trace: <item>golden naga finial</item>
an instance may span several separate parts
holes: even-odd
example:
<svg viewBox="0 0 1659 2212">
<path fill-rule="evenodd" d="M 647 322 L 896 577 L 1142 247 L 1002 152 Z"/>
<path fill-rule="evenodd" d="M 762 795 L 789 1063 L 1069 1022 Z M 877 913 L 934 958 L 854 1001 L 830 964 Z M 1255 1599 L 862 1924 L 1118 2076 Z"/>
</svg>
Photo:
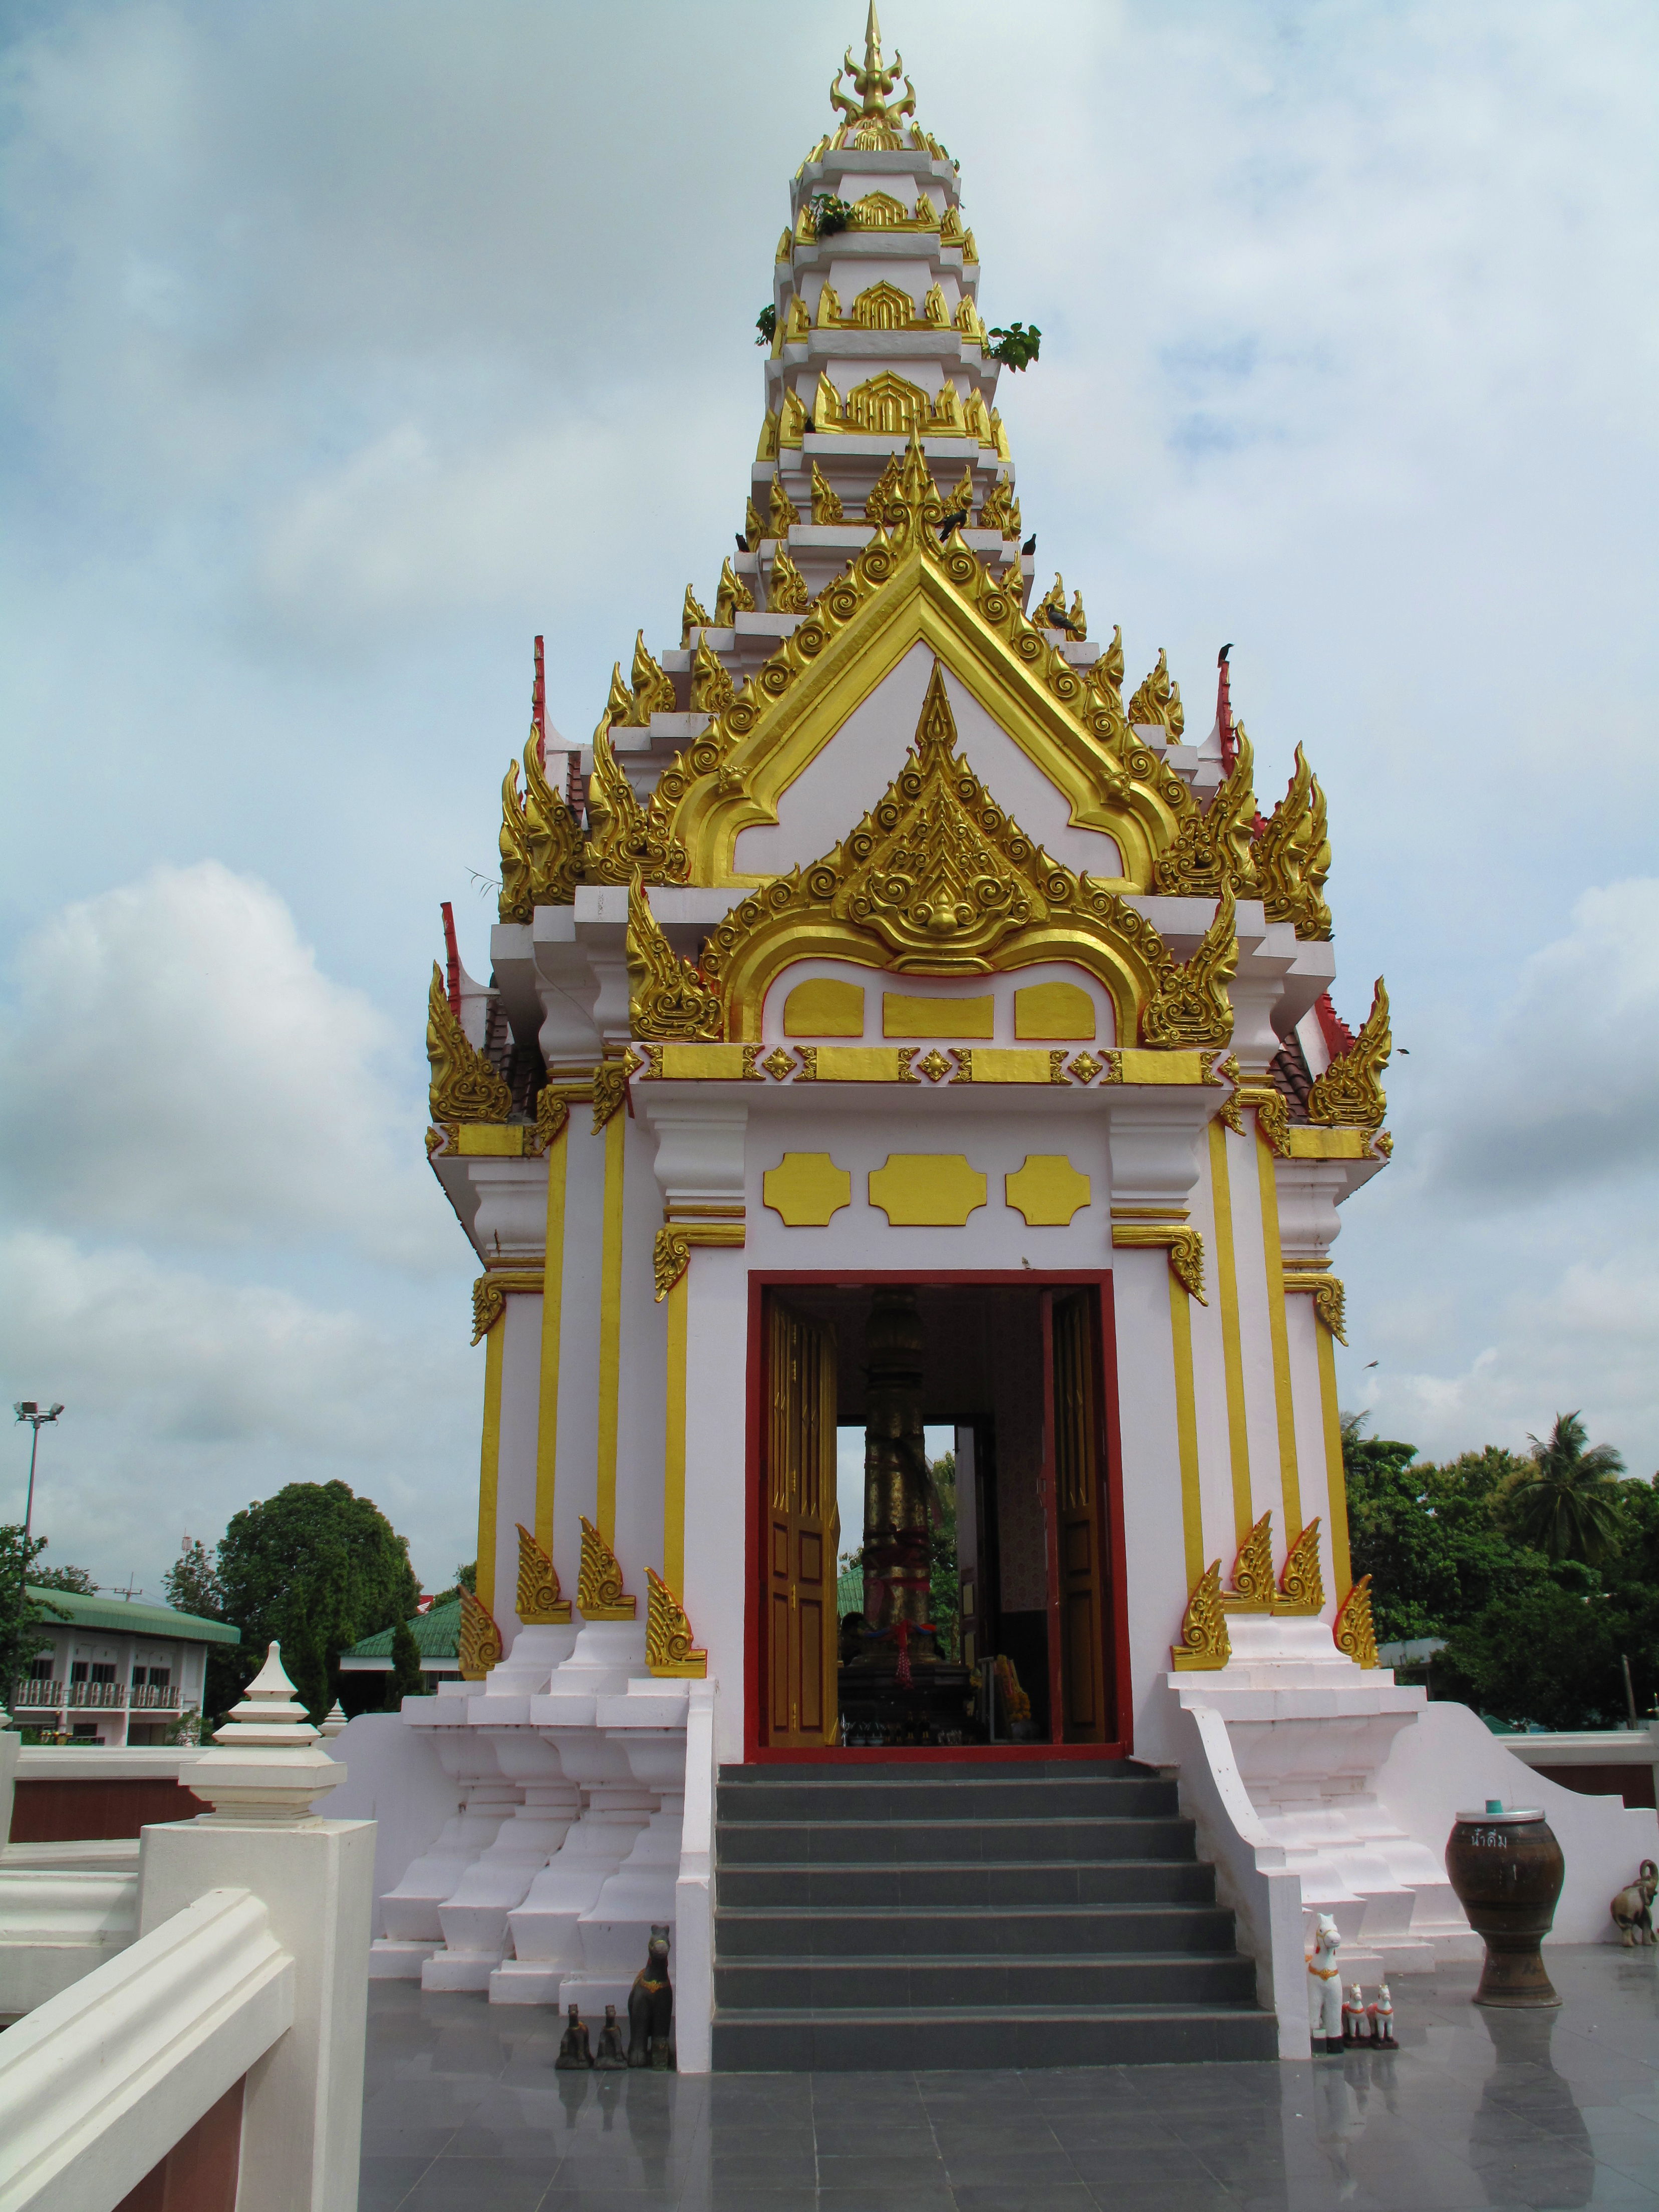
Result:
<svg viewBox="0 0 1659 2212">
<path fill-rule="evenodd" d="M 630 993 L 630 1025 L 635 1037 L 651 1040 L 720 1041 L 725 1031 L 720 995 L 707 988 L 696 965 L 675 954 L 652 910 L 642 882 L 636 873 L 629 887 L 626 953 Z"/>
<path fill-rule="evenodd" d="M 684 848 L 673 833 L 663 802 L 656 795 L 642 808 L 611 745 L 607 721 L 602 721 L 593 734 L 593 772 L 589 783 L 588 806 L 589 833 L 583 853 L 583 879 L 594 884 L 625 885 L 639 872 L 651 882 L 684 881 L 690 867 Z"/>
<path fill-rule="evenodd" d="M 1236 901 L 1231 882 L 1223 884 L 1213 921 L 1191 958 L 1183 964 L 1171 966 L 1160 978 L 1141 1015 L 1141 1041 L 1149 1047 L 1224 1047 L 1231 1040 L 1234 1018 L 1226 986 L 1237 969 L 1238 951 L 1235 925 Z"/>
<path fill-rule="evenodd" d="M 782 485 L 779 473 L 775 471 L 769 494 L 769 535 L 779 542 L 787 539 L 791 526 L 799 523 L 800 519 L 799 508 L 790 499 Z"/>
<path fill-rule="evenodd" d="M 631 695 L 628 711 L 623 719 L 623 726 L 647 727 L 653 713 L 672 713 L 677 709 L 673 683 L 645 646 L 642 629 L 636 634 L 636 644 L 631 667 Z"/>
<path fill-rule="evenodd" d="M 1218 896 L 1224 882 L 1231 884 L 1236 896 L 1250 896 L 1255 885 L 1249 828 L 1256 809 L 1253 785 L 1253 750 L 1242 725 L 1236 725 L 1237 751 L 1234 768 L 1202 815 L 1196 812 L 1182 817 L 1174 846 L 1156 859 L 1153 875 L 1158 892 L 1168 896 Z"/>
<path fill-rule="evenodd" d="M 736 575 L 729 555 L 723 564 L 717 590 L 714 626 L 724 629 L 732 628 L 736 612 L 755 612 L 755 599 L 745 583 Z"/>
<path fill-rule="evenodd" d="M 450 1006 L 442 971 L 434 961 L 428 1003 L 427 1054 L 430 1064 L 429 1111 L 432 1122 L 439 1127 L 463 1122 L 505 1122 L 511 1110 L 512 1095 L 507 1083 L 470 1042 Z"/>
<path fill-rule="evenodd" d="M 785 548 L 781 544 L 771 567 L 769 592 L 769 611 L 798 615 L 805 614 L 810 605 L 810 592 L 800 572 Z"/>
<path fill-rule="evenodd" d="M 526 795 L 520 801 L 516 765 L 509 765 L 502 787 L 502 823 L 499 841 L 503 879 L 497 910 L 502 922 L 527 922 L 538 905 L 571 903 L 581 873 L 582 837 L 578 818 L 544 775 L 540 734 L 533 726 L 523 756 Z"/>
<path fill-rule="evenodd" d="M 1388 995 L 1382 978 L 1376 981 L 1371 1010 L 1349 1049 L 1333 1060 L 1309 1091 L 1308 1111 L 1310 1121 L 1321 1124 L 1379 1127 L 1386 1114 L 1386 1096 L 1378 1079 L 1391 1057 L 1392 1045 Z"/>
<path fill-rule="evenodd" d="M 1131 725 L 1145 727 L 1164 726 L 1168 744 L 1180 744 L 1184 729 L 1184 713 L 1178 686 L 1168 671 L 1166 651 L 1160 647 L 1158 662 L 1132 698 L 1127 714 Z"/>
<path fill-rule="evenodd" d="M 681 646 L 683 650 L 689 648 L 690 642 L 690 633 L 693 628 L 708 626 L 709 617 L 696 597 L 691 585 L 688 582 L 683 607 Z"/>
<path fill-rule="evenodd" d="M 1291 921 L 1299 938 L 1322 942 L 1331 936 L 1331 915 L 1322 892 L 1332 863 L 1325 798 L 1299 744 L 1295 754 L 1293 775 L 1285 795 L 1255 841 L 1255 867 L 1267 921 Z"/>
<path fill-rule="evenodd" d="M 897 150 L 903 142 L 896 126 L 901 118 L 915 115 L 916 102 L 913 82 L 903 72 L 902 55 L 896 50 L 892 70 L 884 67 L 878 15 L 872 0 L 867 15 L 863 65 L 854 65 L 850 46 L 846 51 L 843 65 L 832 80 L 830 98 L 833 108 L 846 118 L 847 143 L 862 150 Z M 849 80 L 859 105 L 839 88 L 843 76 Z M 906 95 L 897 101 L 891 98 L 902 78 Z"/>
<path fill-rule="evenodd" d="M 814 525 L 831 526 L 842 523 L 845 518 L 842 500 L 824 477 L 815 458 L 811 470 L 811 514 Z"/>
<path fill-rule="evenodd" d="M 690 704 L 692 712 L 717 714 L 732 703 L 736 692 L 732 678 L 709 646 L 705 635 L 700 635 L 692 655 L 690 683 Z"/>
</svg>

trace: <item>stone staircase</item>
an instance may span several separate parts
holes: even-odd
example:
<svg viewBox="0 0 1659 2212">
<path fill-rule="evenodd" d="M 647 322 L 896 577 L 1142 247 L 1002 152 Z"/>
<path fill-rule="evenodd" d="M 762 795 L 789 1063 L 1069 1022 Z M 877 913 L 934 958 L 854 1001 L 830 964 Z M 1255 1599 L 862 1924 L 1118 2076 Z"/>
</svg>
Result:
<svg viewBox="0 0 1659 2212">
<path fill-rule="evenodd" d="M 1237 1953 L 1232 1912 L 1215 1903 L 1213 1868 L 1196 1859 L 1192 1825 L 1178 1814 L 1175 1782 L 1133 1762 L 816 1765 L 723 1768 L 718 1794 L 713 2066 L 722 2071 L 1015 2068 L 1274 2058 L 1276 2023 L 1256 2001 L 1255 1965 Z"/>
</svg>

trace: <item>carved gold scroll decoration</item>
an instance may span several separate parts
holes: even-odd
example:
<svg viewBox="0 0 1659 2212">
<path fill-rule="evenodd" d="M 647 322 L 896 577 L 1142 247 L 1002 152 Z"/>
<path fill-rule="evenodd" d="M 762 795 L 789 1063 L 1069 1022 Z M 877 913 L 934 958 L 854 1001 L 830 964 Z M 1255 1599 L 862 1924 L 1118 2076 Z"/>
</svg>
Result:
<svg viewBox="0 0 1659 2212">
<path fill-rule="evenodd" d="M 643 884 L 637 874 L 629 888 L 626 950 L 630 995 L 630 1025 L 634 1036 L 641 1039 L 714 1042 L 723 1036 L 722 1011 L 718 994 L 708 988 L 695 964 L 675 953 L 653 914 Z"/>
<path fill-rule="evenodd" d="M 1171 1665 L 1176 1671 L 1215 1671 L 1226 1667 L 1231 1656 L 1231 1643 L 1219 1584 L 1220 1561 L 1212 1561 L 1192 1593 L 1184 1613 L 1179 1642 L 1171 1647 Z"/>
<path fill-rule="evenodd" d="M 1315 1123 L 1376 1128 L 1382 1123 L 1386 1111 L 1386 1096 L 1378 1079 L 1390 1059 L 1392 1048 L 1388 994 L 1382 977 L 1376 981 L 1372 1007 L 1351 1047 L 1334 1059 L 1310 1088 L 1308 1103 L 1309 1118 Z"/>
<path fill-rule="evenodd" d="M 1148 1047 L 1224 1047 L 1232 1035 L 1233 1016 L 1226 986 L 1237 969 L 1238 950 L 1235 927 L 1236 902 L 1231 881 L 1223 884 L 1213 921 L 1191 959 L 1179 966 L 1172 963 L 1160 975 L 1140 1015 L 1140 1038 Z"/>
<path fill-rule="evenodd" d="M 1299 744 L 1295 751 L 1293 773 L 1285 795 L 1254 841 L 1255 871 L 1267 921 L 1291 921 L 1299 938 L 1323 941 L 1331 936 L 1331 915 L 1322 892 L 1332 863 L 1325 798 Z"/>
<path fill-rule="evenodd" d="M 1346 1344 L 1345 1285 L 1335 1275 L 1319 1269 L 1299 1269 L 1288 1263 L 1283 1274 L 1286 1293 L 1310 1293 L 1313 1297 L 1316 1318 L 1339 1342 Z"/>
<path fill-rule="evenodd" d="M 1133 695 L 1127 711 L 1130 726 L 1153 728 L 1163 726 L 1168 743 L 1181 743 L 1184 728 L 1184 713 L 1178 686 L 1169 672 L 1166 651 L 1160 647 L 1157 664 Z"/>
<path fill-rule="evenodd" d="M 661 1304 L 690 1267 L 690 1242 L 684 1230 L 670 1224 L 658 1229 L 653 1243 L 654 1302 Z"/>
<path fill-rule="evenodd" d="M 1155 860 L 1154 878 L 1158 892 L 1164 895 L 1218 896 L 1224 883 L 1238 896 L 1250 896 L 1255 884 L 1249 827 L 1256 810 L 1253 783 L 1253 750 L 1241 724 L 1237 729 L 1237 753 L 1233 769 L 1203 813 L 1182 818 L 1174 845 Z"/>
<path fill-rule="evenodd" d="M 1316 1615 L 1323 1609 L 1324 1594 L 1319 1554 L 1320 1519 L 1316 1517 L 1300 1534 L 1290 1548 L 1273 1600 L 1273 1611 L 1285 1615 Z"/>
<path fill-rule="evenodd" d="M 631 1051 L 625 1051 L 620 1057 L 603 1060 L 595 1069 L 592 1083 L 592 1133 L 601 1133 L 625 1103 L 629 1079 L 642 1063 Z"/>
<path fill-rule="evenodd" d="M 1272 1553 L 1272 1511 L 1261 1515 L 1237 1554 L 1231 1587 L 1221 1593 L 1222 1604 L 1230 1611 L 1270 1612 L 1276 1592 Z"/>
<path fill-rule="evenodd" d="M 593 738 L 593 769 L 588 802 L 589 832 L 584 855 L 584 878 L 589 884 L 628 884 L 637 873 L 651 883 L 684 883 L 689 872 L 686 853 L 672 830 L 670 817 L 656 795 L 642 808 L 610 744 L 607 724 L 600 723 Z"/>
<path fill-rule="evenodd" d="M 463 1587 L 460 1593 L 461 1614 L 458 1642 L 459 1670 L 463 1680 L 482 1680 L 503 1656 L 504 1646 L 501 1632 L 490 1613 L 471 1591 Z"/>
<path fill-rule="evenodd" d="M 1165 1251 L 1170 1269 L 1182 1288 L 1200 1304 L 1208 1304 L 1204 1290 L 1204 1247 L 1201 1231 L 1182 1225 L 1164 1223 L 1115 1219 L 1112 1224 L 1112 1242 L 1115 1248 L 1133 1249 L 1161 1249 Z"/>
<path fill-rule="evenodd" d="M 469 1042 L 456 1015 L 452 1012 L 441 969 L 434 961 L 428 1001 L 427 1053 L 430 1066 L 429 1111 L 432 1122 L 448 1130 L 463 1122 L 506 1122 L 512 1108 L 512 1093 L 507 1082 Z"/>
<path fill-rule="evenodd" d="M 1333 1628 L 1334 1640 L 1337 1648 L 1363 1668 L 1374 1668 L 1380 1663 L 1374 1625 L 1371 1598 L 1371 1577 L 1368 1574 L 1352 1588 L 1340 1607 Z"/>
<path fill-rule="evenodd" d="M 622 1571 L 615 1555 L 597 1528 L 584 1515 L 581 1518 L 582 1540 L 575 1604 L 586 1621 L 632 1620 L 636 1615 L 636 1599 L 624 1593 Z"/>
<path fill-rule="evenodd" d="M 655 1570 L 647 1566 L 647 1664 L 653 1676 L 702 1679 L 708 1674 L 708 1652 L 696 1647 L 690 1625 L 682 1603 Z"/>
<path fill-rule="evenodd" d="M 519 1543 L 519 1564 L 515 1609 L 520 1622 L 526 1625 L 565 1625 L 572 1619 L 571 1601 L 562 1596 L 558 1577 L 551 1559 L 522 1523 L 517 1523 Z"/>
</svg>

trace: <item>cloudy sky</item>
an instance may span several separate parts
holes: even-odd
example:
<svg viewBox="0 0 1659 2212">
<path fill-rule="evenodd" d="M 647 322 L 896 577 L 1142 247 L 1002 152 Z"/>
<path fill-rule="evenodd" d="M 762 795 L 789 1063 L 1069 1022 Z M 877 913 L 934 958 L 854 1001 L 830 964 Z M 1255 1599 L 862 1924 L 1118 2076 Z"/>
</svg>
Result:
<svg viewBox="0 0 1659 2212">
<path fill-rule="evenodd" d="M 392 1514 L 430 1587 L 470 1552 L 481 1355 L 467 1351 L 468 1253 L 422 1164 L 422 1004 L 445 896 L 484 969 L 500 773 L 525 734 L 532 634 L 546 633 L 553 720 L 585 736 L 637 626 L 671 640 L 688 577 L 707 596 L 740 510 L 761 406 L 753 337 L 792 172 L 828 119 L 823 88 L 861 9 L 665 0 L 15 0 L 3 16 L 3 719 L 7 816 L 0 1092 L 3 1393 L 69 1402 L 41 1454 L 50 1555 L 154 1591 L 178 1544 L 286 1480 L 341 1475 Z M 1269 799 L 1303 742 L 1330 794 L 1341 1010 L 1357 1022 L 1384 971 L 1395 1007 L 1395 1165 L 1352 1204 L 1339 1255 L 1352 1317 L 1345 1399 L 1435 1455 L 1535 1431 L 1573 1407 L 1642 1474 L 1659 1467 L 1659 865 L 1654 836 L 1656 16 L 1644 0 L 1055 0 L 1024 18 L 995 0 L 893 0 L 887 16 L 933 128 L 962 161 L 988 320 L 1041 325 L 1042 361 L 1004 389 L 1026 522 L 1100 625 L 1123 623 L 1133 681 L 1165 645 L 1202 728 L 1223 640 Z M 0 1463 L 0 1513 L 21 1513 L 24 1431 Z"/>
</svg>

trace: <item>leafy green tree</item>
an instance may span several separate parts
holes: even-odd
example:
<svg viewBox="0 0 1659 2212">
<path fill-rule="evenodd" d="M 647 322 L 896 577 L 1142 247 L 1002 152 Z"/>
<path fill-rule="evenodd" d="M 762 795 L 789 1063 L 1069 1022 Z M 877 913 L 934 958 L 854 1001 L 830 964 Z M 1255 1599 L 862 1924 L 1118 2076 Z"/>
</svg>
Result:
<svg viewBox="0 0 1659 2212">
<path fill-rule="evenodd" d="M 1650 1700 L 1659 1682 L 1659 1593 L 1630 1585 L 1613 1592 L 1602 1589 L 1596 1571 L 1565 1560 L 1543 1581 L 1516 1596 L 1487 1607 L 1473 1621 L 1453 1627 L 1445 1650 L 1432 1662 L 1432 1693 L 1466 1702 L 1484 1714 L 1513 1726 L 1567 1729 L 1617 1726 L 1627 1717 L 1621 1656 L 1629 1656 L 1639 1711 Z"/>
<path fill-rule="evenodd" d="M 338 1692 L 338 1654 L 362 1638 L 406 1620 L 416 1610 L 420 1589 L 408 1559 L 407 1544 L 371 1501 L 337 1480 L 324 1484 L 295 1483 L 234 1516 L 217 1549 L 216 1573 L 224 1617 L 243 1631 L 242 1680 L 252 1679 L 272 1640 L 282 1644 L 284 1665 L 309 1710 L 320 1717 Z"/>
<path fill-rule="evenodd" d="M 175 1610 L 200 1619 L 218 1620 L 222 1618 L 222 1595 L 212 1559 L 200 1539 L 184 1535 L 179 1558 L 162 1577 L 165 1601 Z"/>
<path fill-rule="evenodd" d="M 456 1601 L 463 1588 L 476 1595 L 477 1586 L 477 1565 L 476 1561 L 459 1565 L 454 1570 L 456 1579 L 453 1586 L 434 1595 L 428 1609 L 431 1610 Z"/>
<path fill-rule="evenodd" d="M 46 1601 L 27 1597 L 24 1593 L 24 1582 L 38 1585 L 33 1563 L 46 1544 L 46 1538 L 29 1538 L 26 1554 L 22 1524 L 0 1524 L 0 1701 L 44 1647 L 39 1626 L 48 1620 L 67 1618 L 66 1614 Z"/>
<path fill-rule="evenodd" d="M 419 1695 L 423 1688 L 423 1669 L 419 1646 L 412 1631 L 406 1622 L 399 1622 L 393 1632 L 391 1654 L 392 1669 L 388 1678 L 385 1702 L 387 1711 L 399 1711 L 404 1697 Z"/>
<path fill-rule="evenodd" d="M 1500 1522 L 1515 1538 L 1556 1560 L 1570 1559 L 1597 1566 L 1617 1550 L 1627 1529 L 1618 1494 L 1625 1462 L 1618 1451 L 1607 1444 L 1590 1446 L 1583 1419 L 1577 1412 L 1558 1415 L 1547 1440 L 1532 1437 L 1530 1457 L 1504 1485 L 1494 1507 Z"/>
<path fill-rule="evenodd" d="M 1344 1419 L 1343 1444 L 1354 1579 L 1370 1572 L 1378 1638 L 1382 1642 L 1446 1635 L 1454 1626 L 1474 1619 L 1490 1602 L 1540 1584 L 1548 1575 L 1543 1557 L 1514 1544 L 1494 1522 L 1491 1501 L 1504 1482 L 1528 1464 L 1495 1447 L 1464 1455 L 1443 1467 L 1418 1462 L 1414 1445 L 1394 1440 L 1364 1437 L 1360 1417 Z"/>
<path fill-rule="evenodd" d="M 34 1589 L 51 1589 L 90 1595 L 97 1594 L 100 1588 L 84 1568 L 67 1564 L 62 1566 L 43 1566 L 36 1561 L 31 1565 L 27 1579 Z M 42 1538 L 40 1543 L 43 1548 L 49 1540 Z"/>
</svg>

